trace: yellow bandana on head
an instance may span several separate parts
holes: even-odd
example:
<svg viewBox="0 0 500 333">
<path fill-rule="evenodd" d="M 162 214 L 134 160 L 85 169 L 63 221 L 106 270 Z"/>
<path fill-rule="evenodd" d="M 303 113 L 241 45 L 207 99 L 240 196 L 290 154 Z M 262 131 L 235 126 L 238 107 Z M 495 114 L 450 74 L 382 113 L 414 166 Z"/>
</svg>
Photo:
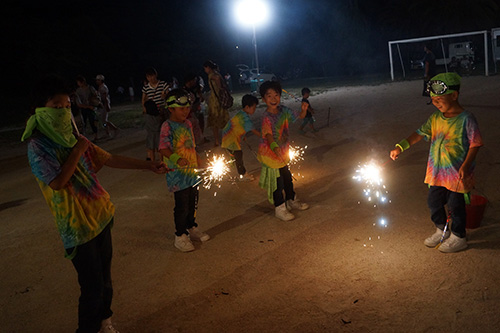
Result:
<svg viewBox="0 0 500 333">
<path fill-rule="evenodd" d="M 71 116 L 71 108 L 58 108 L 42 107 L 35 109 L 35 114 L 30 117 L 27 122 L 26 128 L 22 136 L 21 141 L 24 141 L 31 136 L 34 129 L 38 129 L 43 134 L 55 142 L 65 147 L 72 148 L 77 142 L 77 140 L 73 134 Z"/>
</svg>

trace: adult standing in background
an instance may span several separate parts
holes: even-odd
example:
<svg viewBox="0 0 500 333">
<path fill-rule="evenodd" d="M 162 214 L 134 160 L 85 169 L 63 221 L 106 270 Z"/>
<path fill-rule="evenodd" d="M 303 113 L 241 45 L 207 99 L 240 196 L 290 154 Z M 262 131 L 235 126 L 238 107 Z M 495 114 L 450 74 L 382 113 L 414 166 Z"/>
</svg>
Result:
<svg viewBox="0 0 500 333">
<path fill-rule="evenodd" d="M 156 154 L 158 151 L 160 132 L 162 123 L 164 119 L 164 107 L 166 94 L 169 87 L 167 83 L 158 79 L 158 72 L 153 68 L 151 67 L 146 70 L 146 76 L 147 84 L 145 84 L 142 90 L 142 97 L 143 113 L 145 116 L 145 128 L 147 132 L 146 144 L 147 150 L 147 160 L 156 161 Z"/>
<path fill-rule="evenodd" d="M 423 60 L 424 66 L 424 83 L 422 96 L 430 96 L 429 92 L 427 90 L 427 83 L 429 82 L 430 78 L 435 76 L 436 74 L 436 59 L 434 54 L 431 49 L 430 45 L 426 44 L 424 47 L 425 55 Z"/>
<path fill-rule="evenodd" d="M 101 121 L 106 132 L 106 137 L 109 138 L 110 136 L 110 129 L 114 130 L 113 131 L 113 137 L 115 137 L 119 129 L 112 123 L 108 119 L 108 115 L 110 111 L 110 101 L 109 90 L 107 86 L 104 82 L 105 78 L 102 74 L 96 75 L 96 83 L 98 87 L 98 92 L 100 97 L 101 103 L 97 108 L 97 113 Z"/>
<path fill-rule="evenodd" d="M 81 112 L 83 124 L 84 133 L 85 133 L 86 126 L 88 120 L 93 133 L 92 141 L 97 141 L 98 135 L 98 130 L 96 124 L 96 118 L 95 109 L 100 103 L 99 98 L 95 89 L 87 83 L 85 77 L 78 75 L 76 78 L 76 82 L 78 87 L 75 92 L 75 97 L 76 103 Z"/>
<path fill-rule="evenodd" d="M 225 126 L 229 119 L 229 114 L 227 109 L 223 109 L 218 98 L 222 84 L 223 79 L 218 70 L 218 66 L 211 60 L 207 60 L 203 66 L 205 72 L 208 76 L 209 85 L 211 92 L 208 102 L 208 115 L 207 122 L 208 127 L 212 127 L 214 136 L 214 146 L 220 146 L 220 130 Z"/>
</svg>

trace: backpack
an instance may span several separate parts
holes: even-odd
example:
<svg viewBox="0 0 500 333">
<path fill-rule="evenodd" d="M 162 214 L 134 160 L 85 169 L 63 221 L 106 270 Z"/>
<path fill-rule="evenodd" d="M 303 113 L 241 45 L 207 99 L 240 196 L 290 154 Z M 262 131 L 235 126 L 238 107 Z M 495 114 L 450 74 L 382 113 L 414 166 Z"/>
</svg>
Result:
<svg viewBox="0 0 500 333">
<path fill-rule="evenodd" d="M 220 79 L 221 86 L 219 90 L 219 95 L 215 94 L 218 100 L 220 105 L 223 109 L 228 109 L 232 107 L 233 105 L 234 99 L 231 95 L 228 88 L 227 84 L 224 79 Z M 215 89 L 214 92 L 215 93 Z"/>
</svg>

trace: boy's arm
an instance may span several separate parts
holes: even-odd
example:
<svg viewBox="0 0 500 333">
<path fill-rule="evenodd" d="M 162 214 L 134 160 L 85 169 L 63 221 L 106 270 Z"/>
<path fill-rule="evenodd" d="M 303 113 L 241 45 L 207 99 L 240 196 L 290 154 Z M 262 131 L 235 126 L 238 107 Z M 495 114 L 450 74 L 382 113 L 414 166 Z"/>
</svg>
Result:
<svg viewBox="0 0 500 333">
<path fill-rule="evenodd" d="M 304 102 L 302 102 L 301 105 L 301 112 L 299 116 L 297 117 L 300 119 L 306 118 L 304 117 L 306 116 L 309 105 L 308 103 Z"/>
<path fill-rule="evenodd" d="M 472 164 L 476 157 L 480 147 L 478 146 L 479 147 L 474 147 L 469 149 L 468 153 L 464 162 L 460 168 L 459 171 L 459 179 L 463 179 L 470 175 L 471 167 Z"/>
<path fill-rule="evenodd" d="M 147 169 L 159 174 L 166 173 L 167 169 L 164 163 L 160 161 L 145 161 L 137 159 L 119 155 L 111 155 L 104 164 L 109 167 L 115 168 L 126 169 Z"/>
<path fill-rule="evenodd" d="M 143 110 L 143 114 L 146 114 L 146 109 L 144 105 L 147 100 L 147 97 L 146 92 L 145 94 L 143 91 L 142 96 L 141 102 Z"/>
<path fill-rule="evenodd" d="M 259 136 L 260 138 L 261 134 L 258 130 L 254 129 L 252 129 L 251 132 L 257 136 Z"/>
<path fill-rule="evenodd" d="M 73 148 L 69 156 L 62 166 L 61 171 L 48 185 L 54 190 L 60 190 L 65 187 L 74 173 L 76 169 L 78 163 L 81 156 L 88 148 L 90 143 L 80 135 L 76 144 Z"/>
<path fill-rule="evenodd" d="M 401 153 L 405 150 L 409 149 L 410 147 L 411 146 L 417 143 L 423 139 L 423 136 L 421 135 L 416 132 L 413 132 L 407 139 L 403 140 L 395 146 L 397 147 L 391 151 L 390 154 L 391 159 L 396 160 Z"/>
</svg>

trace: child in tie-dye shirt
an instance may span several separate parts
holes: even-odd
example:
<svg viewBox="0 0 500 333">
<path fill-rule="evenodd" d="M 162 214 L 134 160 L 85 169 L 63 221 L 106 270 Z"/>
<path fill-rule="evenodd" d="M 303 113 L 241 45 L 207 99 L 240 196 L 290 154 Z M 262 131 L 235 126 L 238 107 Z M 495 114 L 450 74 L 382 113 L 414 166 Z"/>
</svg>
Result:
<svg viewBox="0 0 500 333">
<path fill-rule="evenodd" d="M 431 141 L 425 181 L 429 186 L 428 204 L 431 211 L 431 219 L 437 228 L 435 233 L 425 240 L 424 244 L 429 247 L 434 247 L 442 243 L 438 249 L 443 252 L 456 252 L 467 248 L 466 235 L 466 216 L 465 201 L 473 187 L 473 172 L 475 164 L 475 158 L 479 149 L 483 144 L 477 121 L 474 116 L 459 104 L 458 100 L 461 77 L 455 73 L 443 73 L 435 76 L 429 82 L 428 87 L 433 104 L 438 110 L 414 133 L 404 140 L 397 144 L 395 149 L 390 152 L 391 158 L 395 160 L 400 153 L 424 138 Z M 445 208 L 446 203 L 452 220 L 451 231 L 447 230 L 447 216 Z"/>
<path fill-rule="evenodd" d="M 243 162 L 243 154 L 241 146 L 241 142 L 246 133 L 250 131 L 260 137 L 260 132 L 255 129 L 249 116 L 255 113 L 258 102 L 258 100 L 255 96 L 247 94 L 242 97 L 242 107 L 243 109 L 233 116 L 223 129 L 221 134 L 223 134 L 221 147 L 226 148 L 233 157 L 238 172 L 240 176 L 238 180 L 247 181 L 253 181 L 253 176 L 246 173 L 246 169 Z"/>
<path fill-rule="evenodd" d="M 176 170 L 168 173 L 166 179 L 169 190 L 174 193 L 175 202 L 174 215 L 175 229 L 176 227 L 174 246 L 182 252 L 188 252 L 195 250 L 192 240 L 205 241 L 211 239 L 209 235 L 200 231 L 195 221 L 198 198 L 199 194 L 198 185 L 201 180 L 196 171 L 201 162 L 195 148 L 195 144 L 191 122 L 186 118 L 189 114 L 191 103 L 189 99 L 189 93 L 183 89 L 174 89 L 167 96 L 166 104 L 170 114 L 169 119 L 162 124 L 160 136 L 159 150 L 169 168 Z"/>
<path fill-rule="evenodd" d="M 262 169 L 259 182 L 259 186 L 267 190 L 268 199 L 275 207 L 275 216 L 280 219 L 285 221 L 292 220 L 295 216 L 288 211 L 292 209 L 304 210 L 310 208 L 307 204 L 300 202 L 295 196 L 293 185 L 292 176 L 288 168 L 289 156 L 289 122 L 304 118 L 308 107 L 308 103 L 302 103 L 301 108 L 301 112 L 295 112 L 284 106 L 280 105 L 281 94 L 282 90 L 280 83 L 275 81 L 266 81 L 260 87 L 260 93 L 264 102 L 266 103 L 267 108 L 262 120 L 261 137 L 259 147 L 259 158 L 262 164 Z"/>
<path fill-rule="evenodd" d="M 66 257 L 71 260 L 77 272 L 81 293 L 78 312 L 78 332 L 114 332 L 111 322 L 111 304 L 113 292 L 111 277 L 111 264 L 112 252 L 111 231 L 115 209 L 108 194 L 98 181 L 96 174 L 103 166 L 130 169 L 149 169 L 157 173 L 165 173 L 165 165 L 160 162 L 149 162 L 110 154 L 89 141 L 82 135 L 75 137 L 72 131 L 70 92 L 66 87 L 63 80 L 55 76 L 48 76 L 41 81 L 36 90 L 34 103 L 35 111 L 28 121 L 21 141 L 28 139 L 28 157 L 30 165 L 46 201 L 53 215 L 66 252 Z"/>
</svg>

